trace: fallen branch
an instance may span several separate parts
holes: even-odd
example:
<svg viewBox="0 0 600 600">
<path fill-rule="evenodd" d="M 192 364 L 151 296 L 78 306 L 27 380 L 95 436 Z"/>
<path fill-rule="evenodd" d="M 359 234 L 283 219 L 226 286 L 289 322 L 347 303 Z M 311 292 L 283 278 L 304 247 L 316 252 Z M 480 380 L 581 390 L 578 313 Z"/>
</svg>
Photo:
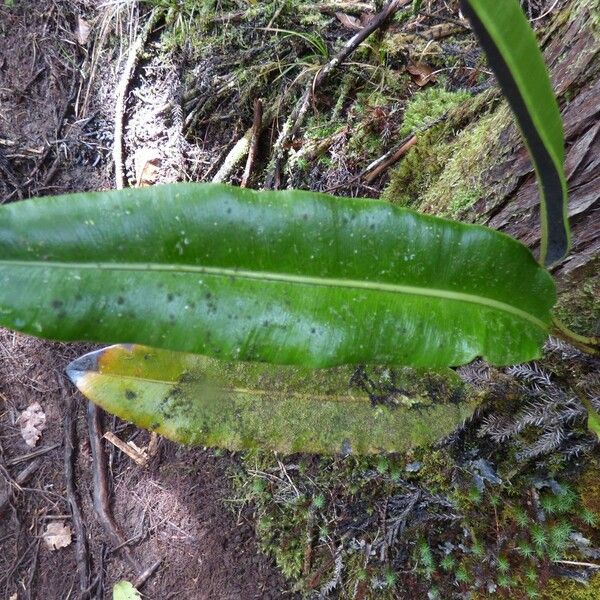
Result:
<svg viewBox="0 0 600 600">
<path fill-rule="evenodd" d="M 579 566 L 587 568 L 600 569 L 600 564 L 591 563 L 567 560 L 555 560 L 554 562 L 558 564 L 562 564 L 572 566 Z"/>
<path fill-rule="evenodd" d="M 254 113 L 252 130 L 250 148 L 243 176 L 241 182 L 240 187 L 247 187 L 258 151 L 259 140 L 262 127 L 262 121 L 263 111 L 262 102 L 260 99 L 256 99 L 254 103 Z"/>
<path fill-rule="evenodd" d="M 147 581 L 156 571 L 162 562 L 162 557 L 153 563 L 136 578 L 133 585 L 136 589 L 140 589 Z"/>
<path fill-rule="evenodd" d="M 157 7 L 152 11 L 146 24 L 139 35 L 129 48 L 128 57 L 124 69 L 117 86 L 116 95 L 114 126 L 113 160 L 115 167 L 115 181 L 116 189 L 123 189 L 125 184 L 124 175 L 123 152 L 123 139 L 124 117 L 126 97 L 130 81 L 137 66 L 147 40 L 159 19 L 163 15 L 163 10 Z"/>
<path fill-rule="evenodd" d="M 318 73 L 313 82 L 312 91 L 318 88 L 329 74 L 338 66 L 348 58 L 348 56 L 356 50 L 360 44 L 364 41 L 373 33 L 379 29 L 401 8 L 411 3 L 413 0 L 391 0 L 382 10 L 382 11 L 373 17 L 366 26 L 354 35 L 342 48 Z"/>
<path fill-rule="evenodd" d="M 108 431 L 102 436 L 128 456 L 137 464 L 142 467 L 145 467 L 148 461 L 148 457 L 136 446 L 132 446 L 133 442 L 127 443 L 122 440 L 112 432 Z"/>
<path fill-rule="evenodd" d="M 330 1 L 330 2 L 318 4 L 300 5 L 298 10 L 311 11 L 317 10 L 325 14 L 335 14 L 335 12 L 342 11 L 347 14 L 361 15 L 364 13 L 371 13 L 375 10 L 373 4 L 362 2 L 352 2 Z"/>
<path fill-rule="evenodd" d="M 393 149 L 369 165 L 361 175 L 367 184 L 371 183 L 385 171 L 394 164 L 412 148 L 417 142 L 417 135 L 413 135 L 405 138 L 399 146 Z"/>
<path fill-rule="evenodd" d="M 227 155 L 224 161 L 219 169 L 212 179 L 212 183 L 219 183 L 224 182 L 236 166 L 247 154 L 249 152 L 252 135 L 252 127 L 245 132 L 244 136 L 237 141 L 231 150 Z"/>
<path fill-rule="evenodd" d="M 60 375 L 58 381 L 66 408 L 64 420 L 64 459 L 67 499 L 70 507 L 73 527 L 75 535 L 75 552 L 79 581 L 80 595 L 82 599 L 89 597 L 90 579 L 89 554 L 86 531 L 75 483 L 75 460 L 76 430 L 75 425 L 77 410 L 77 406 L 72 396 L 67 390 Z"/>
</svg>

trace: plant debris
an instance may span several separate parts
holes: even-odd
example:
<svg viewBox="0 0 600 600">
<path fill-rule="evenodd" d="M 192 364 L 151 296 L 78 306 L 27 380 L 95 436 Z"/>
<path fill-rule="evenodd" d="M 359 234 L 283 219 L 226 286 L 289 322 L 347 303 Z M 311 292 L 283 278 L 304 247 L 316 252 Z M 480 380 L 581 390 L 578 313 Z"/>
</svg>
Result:
<svg viewBox="0 0 600 600">
<path fill-rule="evenodd" d="M 47 526 L 42 537 L 47 547 L 51 550 L 57 550 L 69 546 L 72 540 L 72 531 L 70 526 L 61 521 L 52 521 Z"/>
<path fill-rule="evenodd" d="M 22 412 L 18 419 L 20 427 L 21 434 L 26 444 L 30 447 L 35 447 L 41 436 L 42 432 L 46 427 L 46 416 L 41 406 L 38 402 L 35 402 Z"/>
</svg>

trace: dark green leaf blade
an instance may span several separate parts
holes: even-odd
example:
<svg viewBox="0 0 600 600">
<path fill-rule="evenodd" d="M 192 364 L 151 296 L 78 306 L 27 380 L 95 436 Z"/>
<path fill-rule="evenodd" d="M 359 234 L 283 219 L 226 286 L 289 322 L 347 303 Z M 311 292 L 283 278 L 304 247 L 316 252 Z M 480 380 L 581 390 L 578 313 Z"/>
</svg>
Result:
<svg viewBox="0 0 600 600">
<path fill-rule="evenodd" d="M 0 325 L 51 339 L 137 343 L 212 356 L 226 360 L 253 360 L 318 367 L 364 363 L 440 367 L 463 364 L 480 355 L 495 364 L 515 363 L 538 357 L 546 336 L 555 295 L 553 280 L 521 243 L 487 228 L 446 221 L 376 201 L 338 198 L 302 191 L 262 192 L 209 184 L 177 184 L 150 188 L 70 195 L 16 203 L 0 208 Z"/>
<path fill-rule="evenodd" d="M 133 345 L 129 346 L 113 346 L 84 356 L 69 365 L 67 373 L 84 395 L 110 413 L 181 443 L 222 447 L 237 450 L 259 447 L 285 452 L 350 453 L 364 454 L 385 451 L 399 451 L 431 443 L 448 434 L 471 415 L 477 403 L 476 396 L 464 393 L 464 385 L 452 371 L 446 378 L 437 374 L 434 389 L 442 388 L 433 398 L 424 383 L 435 374 L 410 374 L 410 370 L 372 369 L 369 375 L 369 386 L 388 390 L 390 381 L 395 381 L 393 389 L 379 399 L 386 404 L 374 406 L 356 375 L 356 368 L 347 366 L 324 370 L 256 363 L 227 363 L 206 357 Z"/>
<path fill-rule="evenodd" d="M 568 195 L 566 178 L 564 172 L 565 144 L 561 117 L 551 83 L 533 32 L 527 21 L 517 0 L 461 0 L 462 10 L 469 19 L 519 124 L 529 150 L 538 178 L 541 197 L 541 221 L 542 229 L 540 259 L 543 264 L 551 265 L 563 258 L 570 249 L 570 229 L 568 219 Z"/>
</svg>

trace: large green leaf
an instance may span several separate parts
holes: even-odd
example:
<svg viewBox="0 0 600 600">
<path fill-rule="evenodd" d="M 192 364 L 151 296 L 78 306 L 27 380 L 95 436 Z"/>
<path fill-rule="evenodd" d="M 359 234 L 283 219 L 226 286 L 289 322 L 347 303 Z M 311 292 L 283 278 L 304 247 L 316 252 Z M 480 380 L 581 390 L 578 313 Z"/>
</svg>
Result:
<svg viewBox="0 0 600 600">
<path fill-rule="evenodd" d="M 87 397 L 109 412 L 179 442 L 224 447 L 233 450 L 256 447 L 269 448 L 283 452 L 360 453 L 403 450 L 422 444 L 428 444 L 449 433 L 473 412 L 477 398 L 465 394 L 464 386 L 452 372 L 446 377 L 434 374 L 412 374 L 409 369 L 372 368 L 367 371 L 346 366 L 325 370 L 242 362 L 228 363 L 201 356 L 136 346 L 113 346 L 84 356 L 70 364 L 67 371 L 72 380 Z"/>
<path fill-rule="evenodd" d="M 299 191 L 259 192 L 219 185 L 179 184 L 149 188 L 69 195 L 0 206 L 0 325 L 52 339 L 135 343 L 214 356 L 226 360 L 252 360 L 317 367 L 365 363 L 439 367 L 463 364 L 480 355 L 495 364 L 515 363 L 538 357 L 545 338 L 555 297 L 554 282 L 523 245 L 505 235 L 483 227 L 451 222 L 401 209 L 380 201 L 346 199 Z"/>
<path fill-rule="evenodd" d="M 493 230 L 425 216 L 378 201 L 345 199 L 306 192 L 258 192 L 220 185 L 180 184 L 149 188 L 71 195 L 17 203 L 0 207 L 0 325 L 52 339 L 135 343 L 214 356 L 226 360 L 253 360 L 318 367 L 364 363 L 440 367 L 465 363 L 480 355 L 496 365 L 535 359 L 545 339 L 555 296 L 553 280 L 521 243 Z"/>
<path fill-rule="evenodd" d="M 569 250 L 570 232 L 568 220 L 567 185 L 564 172 L 565 146 L 561 117 L 548 74 L 534 35 L 517 0 L 461 0 L 462 10 L 469 19 L 520 126 L 533 161 L 538 178 L 542 200 L 541 205 L 542 236 L 541 241 L 541 261 L 549 266 L 564 257 Z"/>
</svg>

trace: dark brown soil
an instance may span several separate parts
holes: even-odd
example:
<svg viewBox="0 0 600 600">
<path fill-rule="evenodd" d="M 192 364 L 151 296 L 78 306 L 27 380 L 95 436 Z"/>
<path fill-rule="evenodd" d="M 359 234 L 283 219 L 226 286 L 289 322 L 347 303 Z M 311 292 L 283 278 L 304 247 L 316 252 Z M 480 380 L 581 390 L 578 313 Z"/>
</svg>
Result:
<svg viewBox="0 0 600 600">
<path fill-rule="evenodd" d="M 107 52 L 106 62 L 95 67 L 95 90 L 88 94 L 95 59 L 94 47 L 78 45 L 76 31 L 80 15 L 93 27 L 102 27 L 97 7 L 104 3 L 84 0 L 39 2 L 34 0 L 18 2 L 12 9 L 0 4 L 0 203 L 33 196 L 111 187 L 110 114 L 113 108 L 101 91 L 114 88 L 112 60 L 118 58 Z M 236 457 L 199 449 L 189 450 L 161 440 L 156 454 L 146 469 L 139 466 L 106 441 L 104 446 L 109 455 L 109 478 L 112 486 L 111 505 L 118 524 L 143 568 L 162 558 L 160 566 L 142 587 L 143 597 L 161 599 L 223 600 L 290 597 L 283 579 L 269 559 L 258 551 L 251 521 L 227 501 L 231 495 L 228 477 Z M 0 598 L 52 600 L 80 597 L 74 543 L 57 550 L 49 550 L 41 537 L 48 523 L 58 520 L 72 526 L 64 473 L 64 436 L 65 400 L 59 382 L 69 361 L 88 349 L 84 346 L 53 344 L 0 330 L 0 495 L 12 489 L 10 504 L 0 514 Z M 89 566 L 96 583 L 93 598 L 112 598 L 112 584 L 121 579 L 136 579 L 119 549 L 115 552 L 93 511 L 91 500 L 92 463 L 85 419 L 85 400 L 76 395 L 78 442 L 75 476 L 89 544 Z M 20 490 L 12 485 L 19 474 L 31 464 L 32 458 L 14 464 L 14 459 L 32 452 L 21 436 L 17 418 L 23 410 L 38 401 L 46 416 L 46 427 L 35 450 L 57 446 L 37 459 L 40 467 Z M 145 433 L 105 415 L 104 426 L 125 441 L 133 439 L 142 448 L 149 442 Z"/>
</svg>

